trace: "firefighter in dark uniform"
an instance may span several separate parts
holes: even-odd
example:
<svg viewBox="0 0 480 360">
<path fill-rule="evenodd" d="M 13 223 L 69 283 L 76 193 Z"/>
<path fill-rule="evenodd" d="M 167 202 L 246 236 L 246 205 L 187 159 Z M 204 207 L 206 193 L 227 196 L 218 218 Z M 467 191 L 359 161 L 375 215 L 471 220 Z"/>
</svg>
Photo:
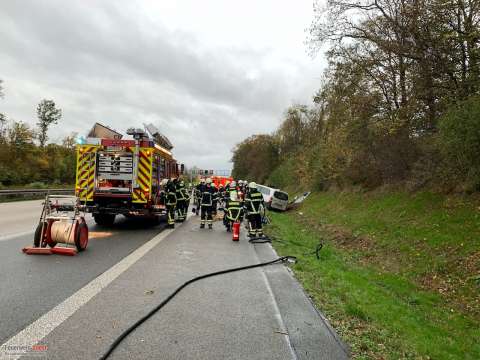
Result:
<svg viewBox="0 0 480 360">
<path fill-rule="evenodd" d="M 236 221 L 242 221 L 243 217 L 243 203 L 239 195 L 237 190 L 235 181 L 232 181 L 229 187 L 226 192 L 226 201 L 225 208 L 224 223 L 228 232 L 230 232 L 232 228 L 232 224 Z"/>
<path fill-rule="evenodd" d="M 227 182 L 223 193 L 224 212 L 223 223 L 227 229 L 227 231 L 230 231 L 229 225 L 230 226 L 229 222 L 227 219 L 227 207 L 230 197 L 230 192 L 236 192 L 236 185 L 235 181 L 231 181 L 233 182 Z M 232 195 L 232 197 L 236 197 L 236 195 Z"/>
<path fill-rule="evenodd" d="M 247 193 L 245 197 L 245 206 L 247 217 L 249 224 L 249 237 L 263 237 L 263 235 L 261 209 L 264 204 L 263 195 L 257 190 L 256 183 L 250 182 L 248 185 L 248 189 Z"/>
<path fill-rule="evenodd" d="M 201 200 L 202 188 L 205 184 L 205 179 L 201 178 L 200 183 L 195 187 L 194 194 L 195 211 L 196 215 L 199 215 L 201 205 Z"/>
<path fill-rule="evenodd" d="M 189 196 L 187 188 L 186 188 L 183 180 L 181 180 L 177 182 L 176 191 L 177 203 L 176 207 L 177 209 L 178 221 L 182 222 L 186 219 L 187 213 L 188 208 Z"/>
<path fill-rule="evenodd" d="M 201 199 L 200 203 L 201 207 L 201 223 L 200 228 L 205 228 L 205 223 L 209 224 L 208 225 L 209 229 L 212 229 L 213 225 L 212 209 L 213 205 L 214 190 L 211 184 L 211 179 L 207 177 L 205 184 L 201 184 L 200 188 L 201 194 Z"/>
<path fill-rule="evenodd" d="M 214 218 L 217 214 L 217 208 L 218 204 L 219 192 L 214 182 L 211 185 L 213 189 L 214 194 L 213 192 L 212 205 L 212 215 Z"/>
<path fill-rule="evenodd" d="M 223 210 L 224 206 L 224 194 L 225 190 L 223 185 L 221 183 L 218 188 L 217 194 L 218 208 L 218 209 Z"/>
<path fill-rule="evenodd" d="M 177 203 L 175 180 L 176 179 L 172 179 L 167 181 L 165 192 L 166 200 L 165 202 L 167 214 L 167 221 L 168 227 L 173 228 L 175 227 L 175 211 Z"/>
</svg>

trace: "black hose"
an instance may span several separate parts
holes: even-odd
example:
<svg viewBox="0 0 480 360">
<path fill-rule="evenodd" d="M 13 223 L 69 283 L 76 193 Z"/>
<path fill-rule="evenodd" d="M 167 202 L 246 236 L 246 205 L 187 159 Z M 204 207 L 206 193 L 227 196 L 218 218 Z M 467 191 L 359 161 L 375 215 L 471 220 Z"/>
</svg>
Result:
<svg viewBox="0 0 480 360">
<path fill-rule="evenodd" d="M 320 260 L 320 258 L 319 254 L 321 250 L 323 247 L 323 243 L 318 243 L 314 251 L 312 252 L 302 254 L 305 256 L 310 255 L 316 255 L 317 260 Z"/>
<path fill-rule="evenodd" d="M 122 341 L 135 329 L 143 323 L 164 306 L 184 288 L 190 284 L 199 280 L 223 274 L 265 266 L 281 262 L 296 261 L 296 257 L 292 256 L 283 256 L 271 261 L 257 264 L 234 268 L 227 269 L 202 275 L 198 276 L 187 281 L 180 286 L 163 301 L 144 316 L 120 334 L 110 346 L 108 350 L 100 357 L 100 360 L 107 359 L 109 356 Z"/>
<path fill-rule="evenodd" d="M 273 241 L 269 238 L 270 237 L 264 236 L 260 237 L 254 237 L 249 239 L 249 242 L 253 244 L 270 243 Z"/>
</svg>

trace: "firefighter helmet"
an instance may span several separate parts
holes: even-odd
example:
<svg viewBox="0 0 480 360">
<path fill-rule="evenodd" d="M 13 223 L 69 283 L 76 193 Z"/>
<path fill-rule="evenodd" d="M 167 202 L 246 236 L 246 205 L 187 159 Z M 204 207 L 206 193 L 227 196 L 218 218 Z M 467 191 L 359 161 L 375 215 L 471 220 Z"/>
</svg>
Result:
<svg viewBox="0 0 480 360">
<path fill-rule="evenodd" d="M 207 178 L 206 181 L 207 184 L 211 184 L 212 183 L 212 179 L 211 178 Z"/>
<path fill-rule="evenodd" d="M 236 182 L 234 181 L 233 180 L 230 184 L 230 188 L 235 188 L 236 186 Z"/>
<path fill-rule="evenodd" d="M 256 189 L 257 185 L 255 182 L 250 182 L 248 185 L 249 188 L 252 189 Z"/>
</svg>

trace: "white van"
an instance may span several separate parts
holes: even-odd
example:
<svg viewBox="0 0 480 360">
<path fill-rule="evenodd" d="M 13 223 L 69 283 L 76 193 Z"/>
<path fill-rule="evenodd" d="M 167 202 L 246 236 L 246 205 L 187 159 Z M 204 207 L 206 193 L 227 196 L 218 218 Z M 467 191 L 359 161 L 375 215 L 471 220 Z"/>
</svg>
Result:
<svg viewBox="0 0 480 360">
<path fill-rule="evenodd" d="M 274 209 L 282 211 L 286 210 L 288 203 L 288 194 L 278 189 L 276 189 L 262 185 L 257 185 L 257 190 L 262 193 L 265 204 L 268 209 Z"/>
</svg>

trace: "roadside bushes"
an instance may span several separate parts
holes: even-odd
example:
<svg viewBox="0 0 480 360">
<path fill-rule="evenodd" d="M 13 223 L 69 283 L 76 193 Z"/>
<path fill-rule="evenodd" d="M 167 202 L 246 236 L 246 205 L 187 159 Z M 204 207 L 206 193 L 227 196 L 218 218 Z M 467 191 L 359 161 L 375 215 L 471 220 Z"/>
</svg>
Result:
<svg viewBox="0 0 480 360">
<path fill-rule="evenodd" d="M 42 147 L 34 143 L 34 132 L 26 123 L 13 121 L 0 133 L 0 182 L 4 187 L 23 186 L 38 182 L 37 185 L 44 184 L 73 184 L 75 180 L 75 165 L 76 161 L 75 146 L 71 141 L 65 142 L 61 145 L 57 144 L 49 144 Z"/>
<path fill-rule="evenodd" d="M 269 175 L 277 166 L 279 162 L 279 156 L 278 145 L 274 136 L 268 135 L 254 135 L 239 143 L 233 150 L 233 154 L 232 161 L 234 165 L 232 172 L 233 177 L 237 179 L 255 180 L 260 183 L 264 183 Z"/>
<path fill-rule="evenodd" d="M 315 107 L 311 109 L 295 106 L 285 113 L 286 121 L 273 135 L 254 135 L 236 146 L 232 160 L 234 164 L 233 176 L 292 190 L 326 190 L 332 187 L 341 188 L 356 186 L 371 189 L 388 184 L 395 184 L 415 191 L 424 188 L 444 191 L 480 191 L 480 96 L 473 96 L 466 100 L 450 106 L 438 122 L 438 131 L 432 132 L 416 131 L 393 120 L 390 127 L 383 126 L 385 122 L 365 116 L 358 116 L 358 112 L 349 117 L 344 110 L 336 114 L 331 108 L 328 119 L 322 108 Z"/>
<path fill-rule="evenodd" d="M 439 139 L 440 151 L 444 157 L 445 165 L 453 172 L 452 177 L 453 177 L 464 183 L 464 190 L 471 191 L 480 191 L 480 96 L 477 95 L 456 104 L 449 109 L 440 120 L 439 125 Z"/>
<path fill-rule="evenodd" d="M 323 189 L 334 187 L 358 186 L 369 189 L 384 185 L 406 186 L 413 190 L 427 187 L 449 191 L 480 191 L 480 59 L 479 24 L 471 20 L 480 17 L 480 8 L 464 2 L 441 1 L 423 2 L 376 1 L 373 5 L 367 1 L 340 0 L 339 1 L 314 1 L 315 11 L 307 43 L 314 54 L 319 50 L 326 50 L 327 65 L 311 106 L 294 104 L 284 112 L 282 124 L 270 135 L 277 145 L 278 163 L 272 168 L 270 181 L 284 186 L 290 176 L 290 186 Z M 249 171 L 241 171 L 236 162 L 238 158 L 234 150 L 234 174 L 256 175 Z M 261 177 L 252 179 L 259 181 L 266 177 L 263 172 Z"/>
</svg>

